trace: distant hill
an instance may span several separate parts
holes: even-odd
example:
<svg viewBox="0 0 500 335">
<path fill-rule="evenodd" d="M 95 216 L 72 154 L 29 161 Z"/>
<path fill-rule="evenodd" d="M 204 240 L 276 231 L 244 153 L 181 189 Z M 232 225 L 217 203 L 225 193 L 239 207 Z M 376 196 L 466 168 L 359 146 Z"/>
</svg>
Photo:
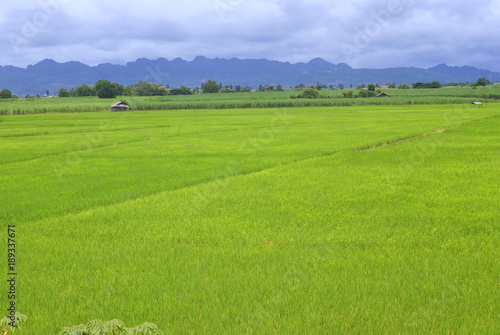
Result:
<svg viewBox="0 0 500 335">
<path fill-rule="evenodd" d="M 442 83 L 476 81 L 478 77 L 484 77 L 492 81 L 500 81 L 500 73 L 483 70 L 468 66 L 452 67 L 442 64 L 427 69 L 410 67 L 379 69 L 354 69 L 344 63 L 334 64 L 317 57 L 307 63 L 294 63 L 274 61 L 263 59 L 209 59 L 199 55 L 192 62 L 177 58 L 170 61 L 164 58 L 154 60 L 142 59 L 122 65 L 102 64 L 95 66 L 90 66 L 77 62 L 58 63 L 49 59 L 44 60 L 25 69 L 11 66 L 0 66 L 0 89 L 6 88 L 21 96 L 38 93 L 44 95 L 47 89 L 53 95 L 61 88 L 70 88 L 85 84 L 92 85 L 101 79 L 128 85 L 133 84 L 140 80 L 155 82 L 172 87 L 183 85 L 191 87 L 200 87 L 202 82 L 211 79 L 219 83 L 247 86 L 256 88 L 260 85 L 280 84 L 286 87 L 303 83 L 307 85 L 317 83 L 349 86 L 361 83 L 379 83 L 384 84 L 389 81 L 396 83 L 430 82 L 436 80 Z"/>
</svg>

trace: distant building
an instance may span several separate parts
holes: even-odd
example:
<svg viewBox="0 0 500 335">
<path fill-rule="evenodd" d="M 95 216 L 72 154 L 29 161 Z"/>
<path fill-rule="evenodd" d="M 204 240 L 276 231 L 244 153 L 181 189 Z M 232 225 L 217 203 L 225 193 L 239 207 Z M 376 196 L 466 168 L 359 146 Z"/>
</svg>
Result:
<svg viewBox="0 0 500 335">
<path fill-rule="evenodd" d="M 126 111 L 130 106 L 120 101 L 110 106 L 112 112 L 113 111 Z"/>
<path fill-rule="evenodd" d="M 378 97 L 391 97 L 391 96 L 385 93 L 381 93 L 376 96 Z"/>
<path fill-rule="evenodd" d="M 478 107 L 482 107 L 483 103 L 481 102 L 472 102 L 472 105 L 477 105 Z"/>
</svg>

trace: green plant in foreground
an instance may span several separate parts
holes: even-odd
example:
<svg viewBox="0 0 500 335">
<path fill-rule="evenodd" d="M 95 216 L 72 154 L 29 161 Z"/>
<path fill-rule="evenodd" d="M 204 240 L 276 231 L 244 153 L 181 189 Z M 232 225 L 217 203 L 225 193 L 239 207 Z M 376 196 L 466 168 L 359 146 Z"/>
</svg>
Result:
<svg viewBox="0 0 500 335">
<path fill-rule="evenodd" d="M 27 316 L 16 312 L 14 316 L 14 320 L 7 316 L 3 317 L 0 321 L 0 330 L 4 333 L 2 334 L 7 334 L 10 329 L 13 333 L 24 324 L 27 322 Z"/>
<path fill-rule="evenodd" d="M 163 335 L 164 333 L 155 325 L 151 323 L 147 323 L 131 328 L 127 328 L 125 324 L 120 320 L 115 319 L 110 321 L 95 320 L 91 321 L 86 325 L 82 325 L 67 327 L 58 335 L 129 335 Z"/>
</svg>

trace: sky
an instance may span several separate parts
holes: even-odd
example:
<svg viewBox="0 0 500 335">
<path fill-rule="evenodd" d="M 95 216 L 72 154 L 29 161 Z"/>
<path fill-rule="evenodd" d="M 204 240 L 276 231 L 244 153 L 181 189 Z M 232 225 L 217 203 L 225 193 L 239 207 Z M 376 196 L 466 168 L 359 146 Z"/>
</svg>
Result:
<svg viewBox="0 0 500 335">
<path fill-rule="evenodd" d="M 180 57 L 188 61 L 199 55 L 211 58 L 269 59 L 293 63 L 304 62 L 319 57 L 333 63 L 345 63 L 355 68 L 420 67 L 426 68 L 443 63 L 455 66 L 467 65 L 500 72 L 500 0 L 249 0 L 142 0 L 138 1 L 100 0 L 3 0 L 0 15 L 0 65 L 26 66 L 48 58 L 61 62 L 78 61 L 90 65 L 102 63 L 125 64 L 140 58 L 156 59 L 162 57 L 170 60 Z"/>
</svg>

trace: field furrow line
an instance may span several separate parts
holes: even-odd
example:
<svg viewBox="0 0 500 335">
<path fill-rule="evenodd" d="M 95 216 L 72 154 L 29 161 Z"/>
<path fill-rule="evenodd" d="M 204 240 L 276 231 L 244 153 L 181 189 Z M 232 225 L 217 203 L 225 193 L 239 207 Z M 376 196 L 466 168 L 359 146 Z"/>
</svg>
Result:
<svg viewBox="0 0 500 335">
<path fill-rule="evenodd" d="M 423 137 L 425 136 L 437 134 L 453 129 L 463 126 L 465 124 L 472 122 L 481 121 L 498 117 L 498 115 L 494 115 L 496 116 L 492 116 L 484 118 L 473 120 L 460 124 L 443 128 L 438 129 L 433 131 L 427 132 L 420 134 L 402 138 L 392 141 L 366 147 L 355 150 L 358 151 L 370 151 L 375 149 L 384 147 L 404 142 Z"/>
<path fill-rule="evenodd" d="M 130 128 L 108 129 L 110 130 L 103 129 L 83 131 L 79 130 L 79 131 L 52 132 L 47 132 L 35 134 L 18 134 L 4 135 L 0 135 L 0 138 L 10 138 L 33 137 L 37 137 L 53 135 L 75 134 L 82 133 L 80 134 L 91 133 L 116 132 L 121 131 L 145 130 L 149 129 L 168 128 L 172 126 L 168 125 L 159 125 L 161 126 L 149 127 L 143 127 L 145 128 L 138 127 L 134 128 Z"/>
<path fill-rule="evenodd" d="M 1 162 L 0 161 L 0 166 L 5 165 L 11 164 L 22 163 L 39 160 L 47 157 L 51 157 L 64 155 L 81 152 L 86 152 L 91 150 L 102 149 L 119 145 L 124 145 L 145 142 L 150 141 L 151 137 L 139 140 L 132 140 L 121 142 L 116 142 L 106 145 L 94 146 L 90 148 L 80 149 L 68 151 L 51 153 L 34 157 L 23 159 Z M 212 134 L 236 132 L 240 130 L 234 129 L 229 130 L 222 130 L 202 132 L 197 132 L 189 133 L 190 136 L 205 135 Z M 178 137 L 183 137 L 182 133 L 176 133 L 176 134 L 163 137 L 163 139 L 173 138 Z M 260 127 L 253 127 L 252 130 L 256 130 L 265 129 L 269 126 L 262 126 Z M 141 128 L 129 129 L 132 130 L 138 130 L 149 129 L 162 128 L 160 127 L 155 127 L 151 128 Z M 59 133 L 50 134 L 50 135 L 59 134 Z M 92 133 L 90 132 L 83 132 L 86 133 Z M 307 124 L 305 123 L 299 123 L 302 124 Z"/>
<path fill-rule="evenodd" d="M 80 210 L 61 213 L 32 220 L 28 220 L 27 222 L 35 222 L 43 220 L 71 215 L 75 215 L 89 211 L 98 208 L 105 208 L 117 205 L 130 201 L 135 201 L 146 198 L 168 193 L 196 187 L 213 183 L 219 183 L 222 181 L 229 179 L 266 172 L 277 168 L 314 160 L 321 159 L 333 156 L 343 152 L 348 152 L 352 150 L 352 148 L 328 152 L 326 152 L 320 155 L 292 160 L 253 171 L 249 171 L 208 180 L 201 181 L 175 188 L 139 195 L 138 196 L 111 203 L 99 205 Z M 451 129 L 457 128 L 472 122 L 483 121 L 497 117 L 500 115 L 496 115 L 473 120 L 445 128 L 440 128 L 433 131 L 393 141 L 384 145 L 384 144 L 368 147 L 372 149 L 355 149 L 354 152 L 359 152 L 368 151 L 393 144 L 402 143 L 411 140 L 421 138 L 428 135 L 438 134 Z"/>
</svg>

